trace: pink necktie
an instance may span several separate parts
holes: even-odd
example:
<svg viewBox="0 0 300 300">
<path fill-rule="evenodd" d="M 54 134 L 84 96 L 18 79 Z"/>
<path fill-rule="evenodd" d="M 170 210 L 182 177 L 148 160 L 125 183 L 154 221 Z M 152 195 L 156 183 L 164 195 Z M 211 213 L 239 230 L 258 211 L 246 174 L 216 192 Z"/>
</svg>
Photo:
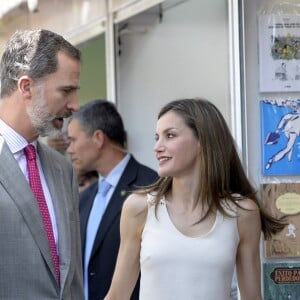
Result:
<svg viewBox="0 0 300 300">
<path fill-rule="evenodd" d="M 37 200 L 46 231 L 51 252 L 55 271 L 56 273 L 58 283 L 60 283 L 60 278 L 59 259 L 56 247 L 52 226 L 51 220 L 48 209 L 41 182 L 38 168 L 36 160 L 36 154 L 35 147 L 31 144 L 24 147 L 24 152 L 26 157 L 29 179 L 30 186 Z"/>
</svg>

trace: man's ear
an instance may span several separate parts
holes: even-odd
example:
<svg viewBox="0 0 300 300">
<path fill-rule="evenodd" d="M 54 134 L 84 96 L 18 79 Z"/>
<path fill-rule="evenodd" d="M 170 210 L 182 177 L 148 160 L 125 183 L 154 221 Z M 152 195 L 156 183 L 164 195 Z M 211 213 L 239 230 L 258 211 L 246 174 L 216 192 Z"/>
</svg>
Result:
<svg viewBox="0 0 300 300">
<path fill-rule="evenodd" d="M 30 99 L 32 95 L 32 87 L 33 81 L 29 76 L 25 75 L 22 75 L 18 80 L 18 89 L 22 96 L 27 99 Z"/>
<path fill-rule="evenodd" d="M 96 130 L 93 134 L 93 139 L 98 148 L 101 148 L 103 146 L 105 138 L 105 133 L 101 130 Z"/>
</svg>

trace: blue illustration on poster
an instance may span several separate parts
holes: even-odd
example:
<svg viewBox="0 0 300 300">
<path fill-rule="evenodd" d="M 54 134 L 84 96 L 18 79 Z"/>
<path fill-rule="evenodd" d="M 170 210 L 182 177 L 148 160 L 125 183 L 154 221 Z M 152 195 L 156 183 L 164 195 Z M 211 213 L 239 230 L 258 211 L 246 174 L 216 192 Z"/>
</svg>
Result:
<svg viewBox="0 0 300 300">
<path fill-rule="evenodd" d="M 291 99 L 264 99 L 260 101 L 261 113 L 262 148 L 262 165 L 263 175 L 300 175 L 300 140 L 299 136 L 300 132 L 300 99 L 293 100 Z"/>
</svg>

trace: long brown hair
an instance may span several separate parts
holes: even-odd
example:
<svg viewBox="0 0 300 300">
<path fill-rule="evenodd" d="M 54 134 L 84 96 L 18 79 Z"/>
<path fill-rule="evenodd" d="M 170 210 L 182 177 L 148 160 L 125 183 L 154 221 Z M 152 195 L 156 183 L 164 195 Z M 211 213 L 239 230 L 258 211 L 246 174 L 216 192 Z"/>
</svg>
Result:
<svg viewBox="0 0 300 300">
<path fill-rule="evenodd" d="M 194 135 L 199 141 L 201 146 L 200 165 L 199 171 L 200 175 L 198 199 L 201 199 L 202 204 L 208 207 L 206 214 L 199 220 L 201 221 L 209 214 L 214 211 L 218 210 L 227 215 L 220 201 L 224 199 L 240 207 L 237 200 L 245 198 L 250 198 L 259 206 L 262 225 L 262 230 L 266 238 L 270 238 L 272 234 L 282 230 L 285 224 L 268 215 L 261 207 L 257 197 L 257 193 L 250 183 L 244 171 L 241 161 L 237 152 L 235 142 L 223 116 L 213 103 L 203 99 L 182 99 L 173 101 L 165 105 L 160 111 L 158 115 L 158 120 L 165 114 L 170 111 L 180 116 L 192 131 Z M 147 193 L 155 192 L 157 206 L 161 197 L 170 191 L 172 184 L 172 177 L 162 177 L 156 182 L 142 190 Z"/>
</svg>

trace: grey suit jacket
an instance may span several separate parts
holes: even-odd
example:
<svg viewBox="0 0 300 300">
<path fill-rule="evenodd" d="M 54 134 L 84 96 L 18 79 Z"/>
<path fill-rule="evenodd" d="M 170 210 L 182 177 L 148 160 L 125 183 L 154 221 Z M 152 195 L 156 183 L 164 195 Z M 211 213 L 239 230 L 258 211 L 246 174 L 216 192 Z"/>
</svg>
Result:
<svg viewBox="0 0 300 300">
<path fill-rule="evenodd" d="M 14 299 L 42 300 L 51 299 L 78 300 L 84 299 L 82 287 L 82 271 L 80 237 L 78 205 L 78 193 L 75 174 L 71 165 L 63 156 L 45 145 L 38 143 L 37 149 L 53 202 L 58 230 L 58 243 L 61 281 L 59 287 L 56 280 L 47 238 L 42 219 L 40 215 L 37 202 L 19 166 L 4 140 L 0 134 L 0 271 L 0 299 Z"/>
</svg>

